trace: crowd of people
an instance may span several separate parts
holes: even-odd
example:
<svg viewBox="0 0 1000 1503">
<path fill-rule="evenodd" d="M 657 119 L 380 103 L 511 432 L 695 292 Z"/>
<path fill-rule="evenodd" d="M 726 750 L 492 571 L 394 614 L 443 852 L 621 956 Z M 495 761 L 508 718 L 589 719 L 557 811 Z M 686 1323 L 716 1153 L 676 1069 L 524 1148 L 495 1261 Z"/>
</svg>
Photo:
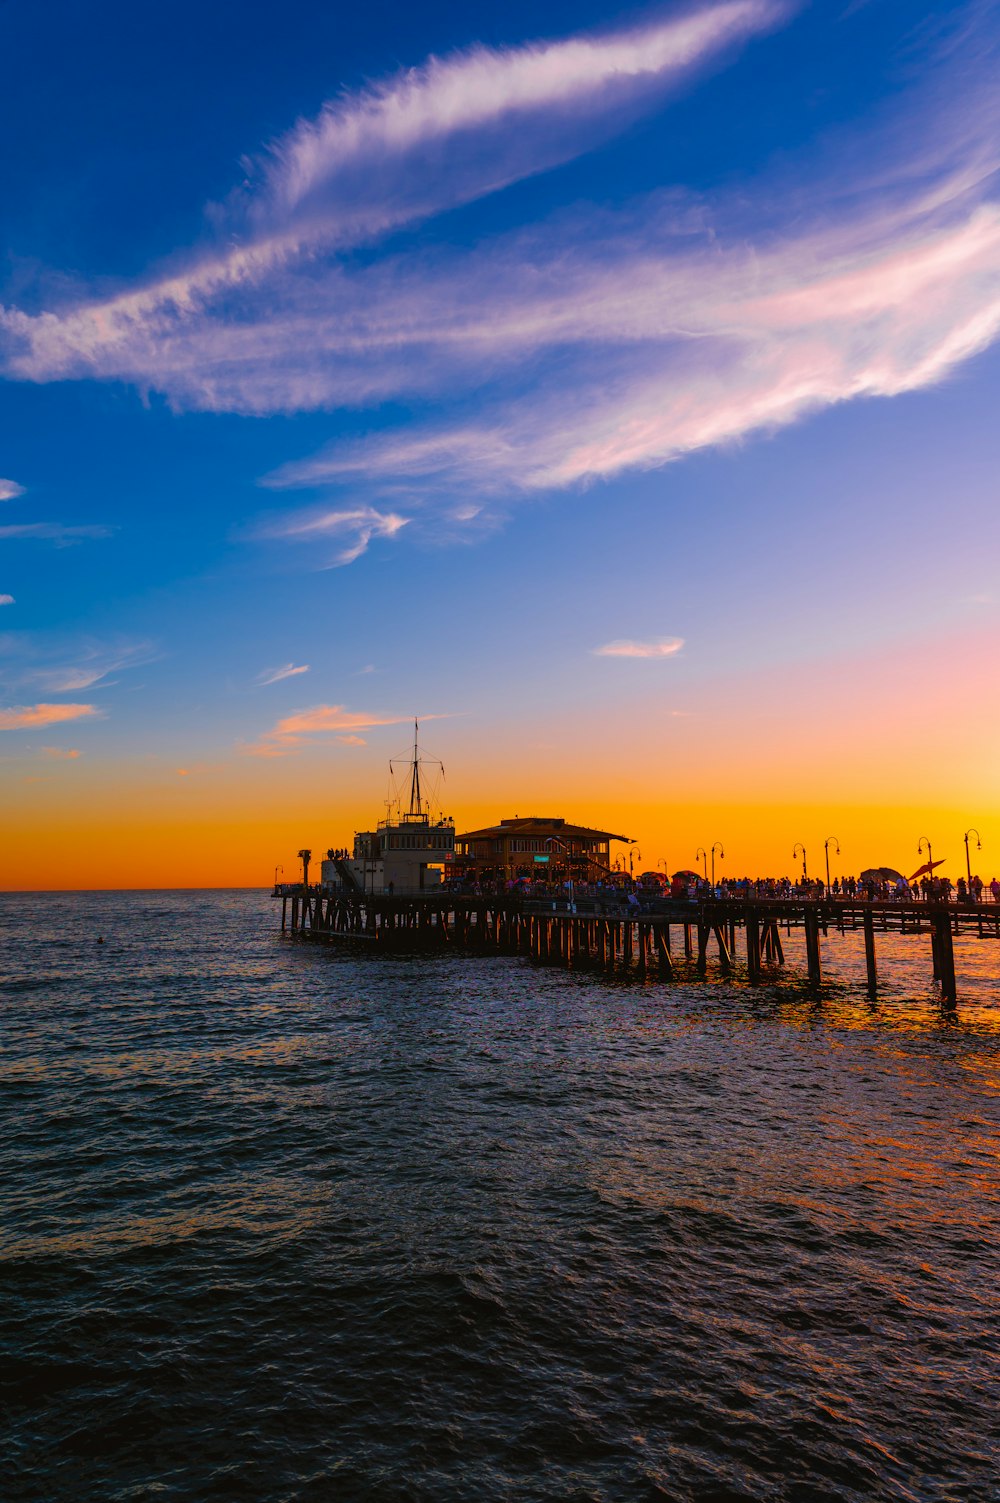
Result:
<svg viewBox="0 0 1000 1503">
<path fill-rule="evenodd" d="M 973 905 L 989 902 L 1000 903 L 1000 879 L 994 876 L 988 884 L 977 875 L 952 882 L 948 877 L 925 875 L 911 883 L 901 876 L 896 879 L 851 876 L 832 879 L 828 890 L 821 878 L 724 878 L 712 885 L 707 879 L 685 871 L 668 879 L 637 878 L 617 873 L 606 881 L 536 880 L 526 877 L 504 878 L 494 875 L 448 883 L 449 890 L 471 896 L 519 896 L 528 900 L 582 901 L 648 909 L 661 899 L 700 901 L 710 898 L 748 900 L 858 899 L 864 901 L 906 903 L 942 901 Z"/>
</svg>

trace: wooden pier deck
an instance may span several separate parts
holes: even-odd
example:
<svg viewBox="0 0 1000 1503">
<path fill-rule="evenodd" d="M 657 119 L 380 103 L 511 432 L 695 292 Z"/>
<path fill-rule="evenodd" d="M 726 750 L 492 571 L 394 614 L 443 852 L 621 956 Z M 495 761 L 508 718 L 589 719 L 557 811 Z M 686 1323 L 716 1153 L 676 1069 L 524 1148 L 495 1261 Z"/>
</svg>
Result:
<svg viewBox="0 0 1000 1503">
<path fill-rule="evenodd" d="M 874 993 L 878 986 L 877 936 L 886 933 L 928 938 L 932 973 L 946 1005 L 957 1002 L 953 938 L 965 934 L 981 940 L 1000 940 L 1000 904 L 903 903 L 834 899 L 731 898 L 681 902 L 657 901 L 652 911 L 638 914 L 623 907 L 595 904 L 572 906 L 554 901 L 444 895 L 400 896 L 348 894 L 328 895 L 314 889 L 275 889 L 282 900 L 281 932 L 290 937 L 369 948 L 407 951 L 452 948 L 475 952 L 528 956 L 540 963 L 627 973 L 670 982 L 675 976 L 675 956 L 704 974 L 710 964 L 756 985 L 786 963 L 782 938 L 799 929 L 804 934 L 808 982 L 817 986 L 822 982 L 823 943 L 831 933 L 863 932 L 868 989 Z"/>
</svg>

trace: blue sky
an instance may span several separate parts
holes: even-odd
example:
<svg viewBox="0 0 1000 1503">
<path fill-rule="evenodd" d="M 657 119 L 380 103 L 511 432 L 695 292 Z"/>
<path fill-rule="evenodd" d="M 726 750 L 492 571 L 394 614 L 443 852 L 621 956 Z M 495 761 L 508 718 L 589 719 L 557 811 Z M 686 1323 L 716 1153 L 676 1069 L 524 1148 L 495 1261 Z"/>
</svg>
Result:
<svg viewBox="0 0 1000 1503">
<path fill-rule="evenodd" d="M 0 179 L 5 257 L 0 267 L 0 575 L 1 757 L 13 778 L 69 749 L 89 764 L 358 758 L 364 741 L 378 760 L 414 709 L 466 723 L 438 734 L 471 760 L 505 730 L 545 751 L 588 709 L 641 740 L 730 692 L 733 673 L 821 676 L 854 653 L 886 660 L 920 640 L 989 640 L 996 624 L 996 494 L 1000 231 L 996 175 L 996 5 L 747 0 L 615 10 L 599 6 L 352 8 L 312 4 L 0 5 L 5 81 Z"/>
</svg>

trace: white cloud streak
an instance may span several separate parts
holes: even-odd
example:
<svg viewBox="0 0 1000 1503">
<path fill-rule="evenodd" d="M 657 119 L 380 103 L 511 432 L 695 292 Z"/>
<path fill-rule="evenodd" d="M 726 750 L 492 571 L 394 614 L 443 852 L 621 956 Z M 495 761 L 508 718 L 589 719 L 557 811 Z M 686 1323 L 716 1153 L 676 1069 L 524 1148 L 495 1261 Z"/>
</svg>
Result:
<svg viewBox="0 0 1000 1503">
<path fill-rule="evenodd" d="M 326 384 L 294 355 L 312 343 L 316 295 L 325 300 L 338 289 L 336 279 L 311 291 L 316 250 L 343 251 L 403 225 L 469 202 L 577 156 L 627 123 L 628 109 L 647 110 L 659 101 L 664 86 L 688 76 L 724 49 L 779 24 L 791 7 L 776 0 L 728 0 L 630 30 L 501 50 L 480 47 L 427 63 L 360 92 L 348 93 L 274 143 L 258 170 L 259 183 L 246 203 L 234 198 L 219 215 L 228 242 L 242 231 L 242 242 L 148 284 L 99 301 L 35 316 L 0 308 L 8 373 L 30 381 L 91 377 L 128 380 L 166 393 L 177 406 L 262 412 L 320 406 L 331 400 Z M 354 383 L 355 400 L 367 400 L 379 390 Z M 258 312 L 261 301 L 271 311 L 262 323 Z"/>
<path fill-rule="evenodd" d="M 618 639 L 593 649 L 593 655 L 616 658 L 661 660 L 676 656 L 684 646 L 684 639 L 677 637 L 668 637 L 644 641 Z"/>
<path fill-rule="evenodd" d="M 0 606 L 6 606 L 15 604 L 15 598 L 9 594 L 0 594 Z"/>
<path fill-rule="evenodd" d="M 0 478 L 0 502 L 11 500 L 19 497 L 24 494 L 24 487 L 17 483 L 9 479 Z"/>
<path fill-rule="evenodd" d="M 734 0 L 633 29 L 502 51 L 476 48 L 342 97 L 277 141 L 256 168 L 256 187 L 219 211 L 227 235 L 239 228 L 243 242 L 151 284 L 97 301 L 32 317 L 15 309 L 0 312 L 6 374 L 39 381 L 71 377 L 123 379 L 164 392 L 175 406 L 266 414 L 417 398 L 441 403 L 439 421 L 376 432 L 279 469 L 265 482 L 274 487 L 352 487 L 351 499 L 256 533 L 288 541 L 341 543 L 329 563 L 343 565 L 433 509 L 488 525 L 480 500 L 572 486 L 781 427 L 825 406 L 861 397 L 892 396 L 938 382 L 1000 335 L 1000 215 L 995 178 L 999 158 L 992 86 L 978 84 L 990 48 L 957 43 L 935 78 L 960 80 L 963 87 L 912 98 L 891 129 L 866 134 L 864 170 L 855 147 L 799 163 L 799 182 L 756 183 L 714 198 L 648 197 L 615 215 L 588 208 L 472 250 L 445 246 L 353 262 L 338 253 L 581 154 L 737 41 L 776 26 L 789 11 L 763 0 Z M 0 530 L 0 537 L 50 536 L 26 527 Z"/>
<path fill-rule="evenodd" d="M 257 537 L 312 543 L 321 538 L 345 538 L 349 539 L 327 563 L 325 567 L 340 567 L 353 562 L 365 552 L 374 538 L 393 539 L 408 523 L 408 518 L 392 513 L 381 513 L 369 506 L 339 510 L 329 510 L 296 515 L 258 531 Z"/>
<path fill-rule="evenodd" d="M 730 44 L 773 27 L 790 9 L 769 0 L 730 0 L 630 30 L 500 50 L 476 47 L 441 60 L 435 58 L 384 83 L 326 105 L 316 120 L 304 121 L 272 147 L 266 170 L 266 192 L 253 205 L 252 218 L 266 226 L 314 223 L 359 238 L 410 218 L 419 218 L 531 175 L 579 153 L 581 116 L 586 118 L 586 138 L 597 139 L 619 126 L 615 113 L 623 102 L 687 73 Z M 414 155 L 488 130 L 488 151 L 459 155 L 446 176 L 412 171 Z M 404 163 L 408 166 L 389 192 L 383 175 L 374 182 L 375 202 L 370 202 L 367 172 Z M 548 136 L 512 127 L 541 118 L 549 124 Z M 573 124 L 568 137 L 550 129 L 562 116 Z"/>
<path fill-rule="evenodd" d="M 147 641 L 125 639 L 113 640 L 49 638 L 43 634 L 9 632 L 0 641 L 0 651 L 4 660 L 4 679 L 13 690 L 25 696 L 74 693 L 89 689 L 106 690 L 116 682 L 111 675 L 140 666 L 151 661 L 157 655 L 154 646 Z"/>
<path fill-rule="evenodd" d="M 268 686 L 292 677 L 298 676 L 310 671 L 309 665 L 295 665 L 290 663 L 277 668 L 263 670 L 261 674 L 257 676 L 256 683 L 260 686 Z"/>
<path fill-rule="evenodd" d="M 487 336 L 491 365 L 560 356 L 560 384 L 496 402 L 487 421 L 481 411 L 455 425 L 382 435 L 282 467 L 268 482 L 275 486 L 311 486 L 349 482 L 497 493 L 549 489 L 667 462 L 691 451 L 785 425 L 815 409 L 861 396 L 890 396 L 932 384 L 995 340 L 1000 329 L 1000 206 L 976 201 L 960 183 L 953 198 L 927 197 L 841 225 L 770 238 L 751 247 L 716 236 L 698 243 L 657 248 L 655 232 L 627 242 L 590 239 L 583 254 L 563 243 L 528 277 L 514 264 L 483 264 L 457 280 L 436 334 L 423 325 L 423 370 L 435 361 L 451 372 L 484 358 Z M 491 287 L 488 337 L 480 309 L 487 284 Z"/>
<path fill-rule="evenodd" d="M 136 641 L 117 644 L 91 643 L 78 648 L 71 661 L 65 661 L 50 667 L 31 667 L 24 676 L 44 692 L 67 693 L 92 688 L 105 689 L 115 682 L 110 675 L 146 664 L 156 656 L 155 649 L 148 642 Z"/>
</svg>

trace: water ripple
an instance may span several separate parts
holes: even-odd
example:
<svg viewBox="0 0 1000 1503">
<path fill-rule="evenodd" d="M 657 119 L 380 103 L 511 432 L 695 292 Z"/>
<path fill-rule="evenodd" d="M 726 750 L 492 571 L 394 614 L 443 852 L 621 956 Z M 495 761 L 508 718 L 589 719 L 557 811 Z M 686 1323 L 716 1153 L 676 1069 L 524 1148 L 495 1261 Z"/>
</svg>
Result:
<svg viewBox="0 0 1000 1503">
<path fill-rule="evenodd" d="M 255 893 L 0 897 L 2 1046 L 2 1392 L 9 1438 L 3 1496 L 42 1503 L 171 1500 L 616 1500 L 996 1502 L 1000 1251 L 1000 1014 L 992 946 L 956 946 L 962 1001 L 957 1017 L 941 1014 L 921 941 L 879 936 L 885 992 L 869 1003 L 857 937 L 828 938 L 828 979 L 818 998 L 802 984 L 793 938 L 788 978 L 753 991 L 717 978 L 631 986 L 504 959 L 350 957 L 279 941 L 270 902 Z"/>
</svg>

